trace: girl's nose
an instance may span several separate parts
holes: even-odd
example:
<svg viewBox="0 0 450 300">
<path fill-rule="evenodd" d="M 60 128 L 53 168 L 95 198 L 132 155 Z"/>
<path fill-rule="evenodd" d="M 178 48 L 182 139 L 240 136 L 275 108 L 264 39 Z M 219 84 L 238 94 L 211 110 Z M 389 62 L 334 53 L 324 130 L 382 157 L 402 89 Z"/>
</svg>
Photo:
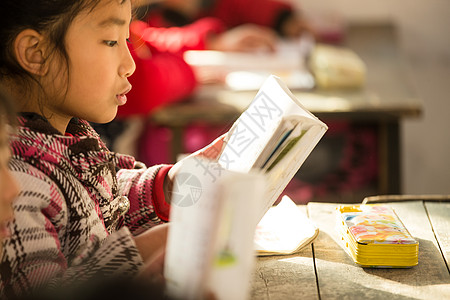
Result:
<svg viewBox="0 0 450 300">
<path fill-rule="evenodd" d="M 136 66 L 131 54 L 129 48 L 128 45 L 124 54 L 124 59 L 123 57 L 122 63 L 120 67 L 119 73 L 120 76 L 127 77 L 131 76 L 134 72 L 136 68 Z"/>
</svg>

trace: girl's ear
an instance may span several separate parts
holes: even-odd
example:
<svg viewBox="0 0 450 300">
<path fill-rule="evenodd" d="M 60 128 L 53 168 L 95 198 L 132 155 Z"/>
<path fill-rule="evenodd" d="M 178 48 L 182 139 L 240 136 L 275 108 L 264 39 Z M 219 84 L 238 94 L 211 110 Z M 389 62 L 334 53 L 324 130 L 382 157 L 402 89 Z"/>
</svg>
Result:
<svg viewBox="0 0 450 300">
<path fill-rule="evenodd" d="M 15 54 L 19 64 L 27 71 L 34 75 L 43 76 L 48 72 L 48 67 L 46 63 L 46 59 L 45 55 L 46 51 L 46 45 L 45 41 L 44 36 L 40 34 L 36 31 L 31 29 L 25 29 L 17 35 L 15 40 L 14 47 Z"/>
</svg>

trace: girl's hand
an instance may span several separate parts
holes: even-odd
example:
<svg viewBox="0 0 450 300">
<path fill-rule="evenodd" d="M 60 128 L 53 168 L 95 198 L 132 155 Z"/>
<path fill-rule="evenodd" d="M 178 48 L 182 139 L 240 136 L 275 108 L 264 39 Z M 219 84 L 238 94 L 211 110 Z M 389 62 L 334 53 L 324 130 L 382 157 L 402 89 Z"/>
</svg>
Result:
<svg viewBox="0 0 450 300">
<path fill-rule="evenodd" d="M 203 148 L 189 155 L 188 157 L 201 157 L 216 161 L 219 159 L 221 153 L 226 142 L 225 138 L 226 140 L 227 133 L 225 133 Z M 179 163 L 175 164 L 176 165 Z"/>
<path fill-rule="evenodd" d="M 173 181 L 177 173 L 180 169 L 186 159 L 193 157 L 201 157 L 209 159 L 213 161 L 218 161 L 218 160 L 226 143 L 227 132 L 221 136 L 208 145 L 176 163 L 169 171 L 164 181 L 164 192 L 166 201 L 170 204 L 170 198 L 173 185 Z"/>
<path fill-rule="evenodd" d="M 162 225 L 155 226 L 136 236 L 134 238 L 135 243 L 138 250 L 145 263 L 148 263 L 153 260 L 156 254 L 161 252 L 165 250 L 166 243 L 167 239 L 168 229 L 169 224 L 160 224 Z"/>
</svg>

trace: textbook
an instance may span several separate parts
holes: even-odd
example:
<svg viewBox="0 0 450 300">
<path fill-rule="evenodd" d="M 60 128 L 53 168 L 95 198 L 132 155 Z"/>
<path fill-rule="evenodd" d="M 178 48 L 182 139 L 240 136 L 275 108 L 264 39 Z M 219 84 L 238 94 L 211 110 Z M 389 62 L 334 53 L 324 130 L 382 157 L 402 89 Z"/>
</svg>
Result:
<svg viewBox="0 0 450 300">
<path fill-rule="evenodd" d="M 207 292 L 212 292 L 216 299 L 248 300 L 250 288 L 250 281 L 255 258 L 255 240 L 258 252 L 285 254 L 295 252 L 315 238 L 317 231 L 313 228 L 304 226 L 307 222 L 299 223 L 297 211 L 286 212 L 295 204 L 286 200 L 278 208 L 274 208 L 267 218 L 260 223 L 264 215 L 274 203 L 289 182 L 326 131 L 328 127 L 302 106 L 280 79 L 271 75 L 264 83 L 252 102 L 242 115 L 238 118 L 224 138 L 224 145 L 217 162 L 193 156 L 184 159 L 175 177 L 171 200 L 170 226 L 168 235 L 164 269 L 167 293 L 174 299 L 202 299 Z M 292 226 L 297 226 L 287 240 L 280 231 Z M 273 227 L 273 222 L 280 218 L 280 212 L 285 218 L 284 227 Z M 255 237 L 257 225 L 259 234 L 269 231 L 273 238 L 265 239 L 260 235 Z"/>
<path fill-rule="evenodd" d="M 278 205 L 271 207 L 258 224 L 256 230 L 254 240 L 255 246 L 258 256 L 277 255 L 287 255 L 296 253 L 312 243 L 319 233 L 319 228 L 312 222 L 288 196 L 284 195 Z"/>
<path fill-rule="evenodd" d="M 267 195 L 261 200 L 258 210 L 258 219 L 260 220 L 277 199 L 286 186 L 301 166 L 322 137 L 328 128 L 326 124 L 321 121 L 306 109 L 278 77 L 271 75 L 266 80 L 248 107 L 240 116 L 229 130 L 225 139 L 226 143 L 219 158 L 219 162 L 224 169 L 246 173 L 257 169 L 267 175 Z"/>
<path fill-rule="evenodd" d="M 250 287 L 250 280 L 255 259 L 253 238 L 258 221 L 256 212 L 259 200 L 264 196 L 265 184 L 264 175 L 259 173 L 239 173 L 223 169 L 218 163 L 194 157 L 190 157 L 184 161 L 174 181 L 170 214 L 171 224 L 169 229 L 165 259 L 164 273 L 167 292 L 172 299 L 202 299 L 207 292 L 212 292 L 216 299 L 244 300 L 248 298 Z"/>
</svg>

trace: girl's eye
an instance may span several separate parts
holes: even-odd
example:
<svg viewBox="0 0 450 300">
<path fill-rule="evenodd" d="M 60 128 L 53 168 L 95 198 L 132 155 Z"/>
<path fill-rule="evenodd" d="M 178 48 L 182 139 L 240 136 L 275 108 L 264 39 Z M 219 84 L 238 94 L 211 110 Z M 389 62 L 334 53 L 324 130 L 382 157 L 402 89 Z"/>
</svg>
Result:
<svg viewBox="0 0 450 300">
<path fill-rule="evenodd" d="M 112 47 L 116 46 L 118 43 L 117 41 L 113 41 L 105 40 L 104 42 L 107 46 Z"/>
</svg>

